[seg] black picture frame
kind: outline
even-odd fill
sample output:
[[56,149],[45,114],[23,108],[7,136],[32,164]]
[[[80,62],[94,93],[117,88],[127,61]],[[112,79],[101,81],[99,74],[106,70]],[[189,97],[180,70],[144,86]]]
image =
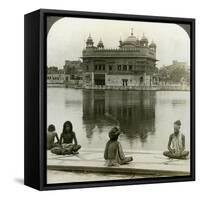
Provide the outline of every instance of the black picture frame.
[[[195,180],[195,19],[188,18],[184,18],[149,16],[126,14],[103,13],[75,11],[55,10],[41,9],[25,15],[24,20],[24,74],[24,99],[25,103],[24,124],[24,184],[39,190],[67,189],[109,186],[127,185],[146,184],[170,182],[193,181]],[[190,162],[191,172],[191,176],[186,176],[155,178],[128,180],[103,181],[91,182],[73,183],[51,184],[46,184],[46,117],[47,107],[46,70],[47,62],[46,64],[47,50],[47,23],[46,18],[47,16],[70,17],[105,19],[128,20],[151,22],[174,23],[190,26],[189,34],[191,39],[190,48],[191,49],[190,54],[191,59],[190,60],[191,71],[190,80],[191,94],[190,98],[191,120],[191,138],[190,142],[191,152],[191,158]]]

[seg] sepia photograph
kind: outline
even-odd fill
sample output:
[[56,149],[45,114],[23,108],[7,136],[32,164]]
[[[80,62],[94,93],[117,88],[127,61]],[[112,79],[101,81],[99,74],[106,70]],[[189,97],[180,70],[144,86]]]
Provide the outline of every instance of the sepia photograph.
[[46,160],[46,179],[47,184],[73,183],[124,180],[130,180],[134,181],[140,179],[157,179],[165,177],[186,177],[191,175],[191,67],[191,48],[190,25],[186,24],[168,23],[132,20],[102,19],[74,17],[47,16],[47,54],[46,85],[47,95]]

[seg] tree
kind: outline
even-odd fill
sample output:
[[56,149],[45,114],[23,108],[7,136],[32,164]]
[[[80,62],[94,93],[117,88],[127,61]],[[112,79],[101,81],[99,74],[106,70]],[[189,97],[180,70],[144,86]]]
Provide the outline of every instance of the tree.
[[181,83],[181,81],[183,78],[186,79],[187,73],[186,68],[185,70],[185,66],[181,65],[172,65],[168,66],[163,66],[163,67],[159,69],[159,74],[160,80],[165,82],[166,84],[166,82]]

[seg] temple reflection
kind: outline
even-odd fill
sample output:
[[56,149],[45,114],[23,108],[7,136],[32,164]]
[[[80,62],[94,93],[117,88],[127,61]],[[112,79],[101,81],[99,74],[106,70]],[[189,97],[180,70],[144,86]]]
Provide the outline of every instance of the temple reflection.
[[119,126],[124,133],[123,137],[127,137],[131,144],[134,139],[139,138],[142,143],[146,142],[149,134],[154,134],[155,130],[155,101],[156,96],[154,91],[129,91],[93,90],[83,90],[83,117],[82,117],[86,132],[86,135],[89,140],[93,137],[94,129],[98,129],[97,133],[101,134],[104,127]]

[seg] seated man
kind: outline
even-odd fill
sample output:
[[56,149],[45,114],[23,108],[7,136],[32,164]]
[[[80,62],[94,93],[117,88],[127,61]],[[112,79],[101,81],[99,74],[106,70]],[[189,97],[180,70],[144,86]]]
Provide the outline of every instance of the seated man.
[[[53,148],[54,147],[58,146],[59,142],[58,134],[56,132],[55,126],[52,124],[48,126],[47,137],[47,150],[49,150]],[[54,142],[55,140],[56,137],[57,143]]]
[[125,156],[123,152],[121,144],[117,141],[119,136],[121,132],[120,131],[117,127],[113,127],[109,133],[109,138],[111,139],[107,142],[104,153],[104,158],[106,161],[106,165],[108,166],[112,166],[126,164],[132,161],[134,159],[131,157],[125,157]]
[[78,151],[81,147],[82,146],[78,144],[75,132],[73,131],[73,127],[71,122],[70,121],[66,121],[63,126],[63,132],[61,133],[60,140],[60,146],[56,147],[55,146],[52,150],[51,148],[51,152],[57,155],[74,155],[79,153]]
[[169,138],[168,145],[168,150],[170,151],[166,151],[162,154],[165,156],[170,157],[168,158],[181,159],[186,159],[186,158],[189,154],[189,152],[187,151],[185,151],[185,137],[184,135],[180,133],[181,122],[182,121],[178,120],[174,122],[174,133],[171,134]]

